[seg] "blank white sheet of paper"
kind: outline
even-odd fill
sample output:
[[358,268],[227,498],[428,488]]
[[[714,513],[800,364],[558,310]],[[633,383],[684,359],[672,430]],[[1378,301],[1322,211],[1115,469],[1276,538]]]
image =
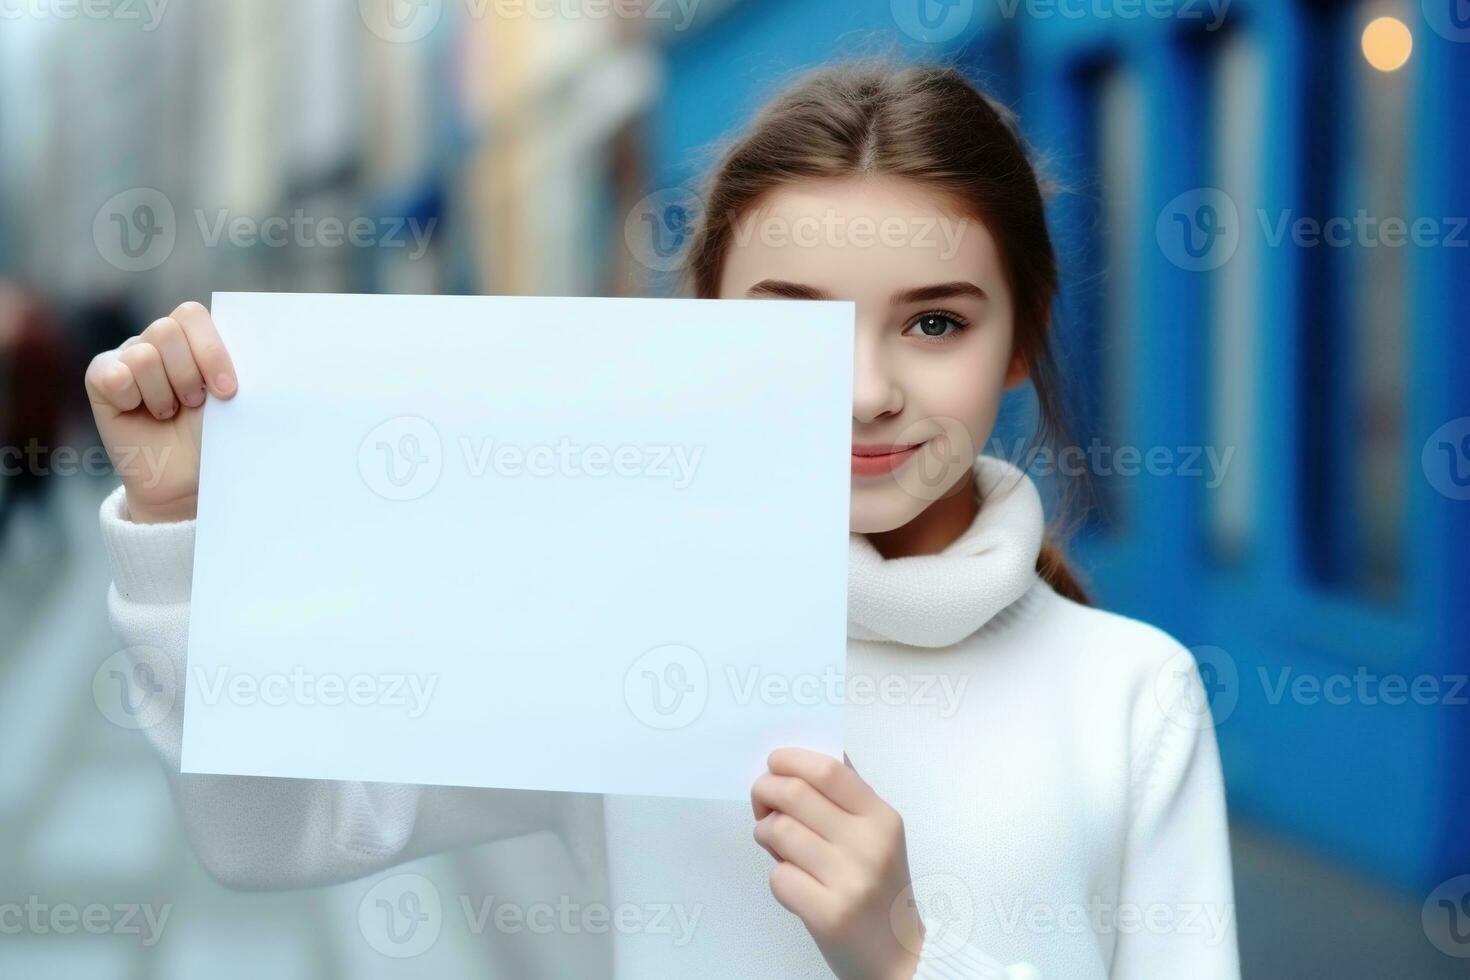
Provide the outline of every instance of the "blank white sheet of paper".
[[182,772],[745,800],[772,747],[797,744],[841,758],[845,658],[854,304],[844,302],[216,293],[212,312],[240,376],[237,396],[206,403],[184,709]]

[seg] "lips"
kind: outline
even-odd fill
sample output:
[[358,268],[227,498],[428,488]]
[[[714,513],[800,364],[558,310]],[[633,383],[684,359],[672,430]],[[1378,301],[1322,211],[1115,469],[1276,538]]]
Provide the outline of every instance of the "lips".
[[854,445],[851,453],[852,471],[855,476],[873,476],[889,473],[900,467],[922,447],[923,443],[909,445],[877,444]]

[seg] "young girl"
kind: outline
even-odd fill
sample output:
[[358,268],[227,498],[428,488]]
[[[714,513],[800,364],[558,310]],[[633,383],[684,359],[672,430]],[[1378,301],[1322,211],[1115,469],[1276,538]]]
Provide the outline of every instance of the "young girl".
[[[182,701],[146,734],[163,758],[184,823],[205,867],[233,887],[275,888],[347,881],[431,852],[549,829],[558,834],[615,905],[675,904],[700,914],[691,936],[676,944],[666,932],[613,932],[613,972],[618,978],[687,977],[1017,977],[1203,980],[1238,976],[1223,782],[1203,690],[1188,652],[1157,628],[1091,608],[1045,536],[1040,495],[1021,470],[975,451],[990,436],[1003,389],[1031,382],[1048,431],[1055,431],[1059,398],[1048,333],[1057,273],[1037,177],[1007,115],[952,69],[849,66],[810,74],[766,108],[714,168],[687,267],[696,297],[843,299],[856,303],[845,760],[790,746],[774,751],[746,806],[713,801],[178,774]],[[108,448],[145,447],[168,463],[161,476],[128,469],[100,513],[115,580],[108,599],[116,628],[138,658],[182,678],[188,625],[200,417],[206,393],[229,399],[238,381],[206,309],[190,302],[92,363],[85,382]]]

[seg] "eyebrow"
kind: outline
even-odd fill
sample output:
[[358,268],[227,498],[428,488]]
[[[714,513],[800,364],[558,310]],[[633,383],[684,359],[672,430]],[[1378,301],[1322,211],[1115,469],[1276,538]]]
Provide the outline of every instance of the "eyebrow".
[[[969,296],[983,300],[989,298],[984,290],[969,281],[954,281],[916,287],[895,292],[890,298],[890,304],[897,305],[932,301],[962,296]],[[809,285],[783,280],[765,279],[750,287],[746,296],[768,296],[799,300],[822,300],[830,298],[825,291]]]

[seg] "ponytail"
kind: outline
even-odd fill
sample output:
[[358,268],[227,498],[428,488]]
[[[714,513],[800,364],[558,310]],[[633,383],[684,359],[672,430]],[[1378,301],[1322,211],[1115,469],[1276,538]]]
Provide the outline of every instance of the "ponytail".
[[1061,548],[1056,544],[1049,542],[1043,544],[1037,559],[1036,570],[1039,576],[1061,596],[1083,605],[1091,605],[1091,600],[1079,577],[1065,558]]

